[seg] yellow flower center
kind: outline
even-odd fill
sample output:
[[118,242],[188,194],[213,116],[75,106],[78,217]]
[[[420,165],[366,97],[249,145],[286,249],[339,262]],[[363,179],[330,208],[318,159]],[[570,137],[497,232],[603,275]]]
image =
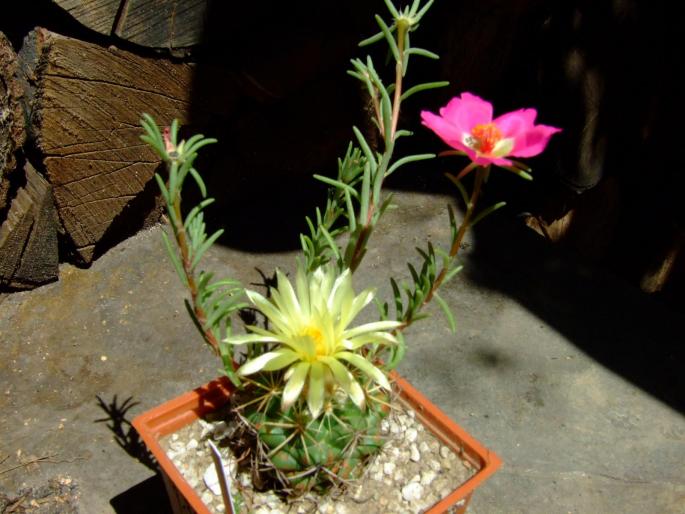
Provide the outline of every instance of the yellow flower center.
[[318,328],[312,326],[308,326],[304,331],[302,335],[310,337],[314,341],[315,345],[315,352],[317,357],[327,355],[327,352],[323,334]]
[[475,126],[471,131],[472,136],[475,138],[476,142],[475,148],[482,154],[490,154],[493,150],[498,142],[502,139],[502,134],[498,127],[493,123],[486,124],[480,124]]

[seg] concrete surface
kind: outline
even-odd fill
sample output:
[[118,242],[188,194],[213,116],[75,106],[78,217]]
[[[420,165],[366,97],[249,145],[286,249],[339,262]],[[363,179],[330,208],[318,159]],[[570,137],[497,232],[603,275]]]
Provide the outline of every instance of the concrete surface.
[[[454,309],[459,331],[452,335],[436,309],[434,319],[412,327],[407,334],[410,348],[400,371],[457,422],[504,459],[504,467],[475,494],[470,513],[685,513],[685,421],[683,417],[682,339],[683,319],[604,273],[564,259],[519,225],[510,213],[487,223],[465,243],[467,272],[458,276],[443,293]],[[164,251],[158,226],[114,247],[87,271],[63,265],[58,282],[33,291],[0,297],[0,490],[10,492],[66,473],[79,483],[83,513],[167,512],[164,493],[152,470],[139,460],[135,436],[128,423],[135,415],[218,375],[218,362],[202,344],[183,308],[183,292]],[[447,237],[443,196],[401,192],[398,211],[391,211],[355,281],[358,289],[375,279],[382,295],[387,293],[387,271],[406,277],[406,259],[427,236],[437,242]],[[293,252],[257,253],[217,247],[209,256],[209,266],[247,282],[261,282],[256,267],[268,274],[277,266],[293,270]],[[39,463],[15,467],[42,456]]]

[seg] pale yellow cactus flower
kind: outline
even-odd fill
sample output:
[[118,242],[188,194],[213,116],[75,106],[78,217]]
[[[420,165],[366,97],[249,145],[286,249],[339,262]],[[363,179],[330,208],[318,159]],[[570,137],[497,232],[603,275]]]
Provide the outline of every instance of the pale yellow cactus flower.
[[381,387],[389,391],[390,385],[386,374],[366,358],[362,350],[368,344],[396,344],[396,338],[389,332],[401,325],[396,321],[379,321],[347,328],[359,312],[373,300],[374,292],[370,288],[355,296],[352,286],[351,274],[348,269],[338,275],[333,267],[321,267],[309,274],[298,267],[294,289],[283,272],[277,271],[277,289],[272,289],[270,300],[255,291],[245,291],[250,300],[269,320],[270,329],[266,330],[255,326],[249,326],[250,334],[226,338],[225,342],[231,344],[277,343],[274,349],[245,362],[238,370],[239,375],[248,375],[261,371],[275,371],[287,368],[281,402],[282,409],[287,411],[304,393],[310,414],[316,418],[321,413],[325,403],[340,387],[361,410],[365,405],[365,394],[360,384],[351,371],[356,368]]

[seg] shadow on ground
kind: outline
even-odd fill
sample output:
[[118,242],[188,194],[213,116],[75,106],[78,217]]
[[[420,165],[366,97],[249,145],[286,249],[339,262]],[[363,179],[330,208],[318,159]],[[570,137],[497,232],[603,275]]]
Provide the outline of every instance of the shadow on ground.
[[476,283],[510,296],[562,334],[578,348],[604,366],[680,412],[685,413],[685,378],[682,372],[682,363],[685,358],[685,348],[682,343],[683,321],[668,305],[641,292],[607,270],[585,263],[576,256],[563,254],[526,227],[505,218],[484,223],[476,233],[476,244],[467,269],[467,276]]
[[132,487],[111,499],[110,504],[116,514],[147,514],[151,513],[162,514],[169,514],[172,512],[164,484],[163,480],[158,473],[148,479]]

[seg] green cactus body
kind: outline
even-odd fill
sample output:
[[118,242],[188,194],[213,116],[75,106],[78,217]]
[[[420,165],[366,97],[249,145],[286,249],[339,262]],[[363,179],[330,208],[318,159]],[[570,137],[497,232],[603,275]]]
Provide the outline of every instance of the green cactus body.
[[277,402],[270,402],[265,409],[246,408],[243,414],[256,429],[260,440],[265,446],[272,464],[288,481],[294,495],[313,490],[322,492],[341,480],[359,478],[369,457],[379,452],[385,440],[381,433],[381,422],[388,414],[387,397],[370,399],[366,408],[362,411],[348,398],[335,398],[321,415],[314,419],[306,408],[298,404],[283,412]]

